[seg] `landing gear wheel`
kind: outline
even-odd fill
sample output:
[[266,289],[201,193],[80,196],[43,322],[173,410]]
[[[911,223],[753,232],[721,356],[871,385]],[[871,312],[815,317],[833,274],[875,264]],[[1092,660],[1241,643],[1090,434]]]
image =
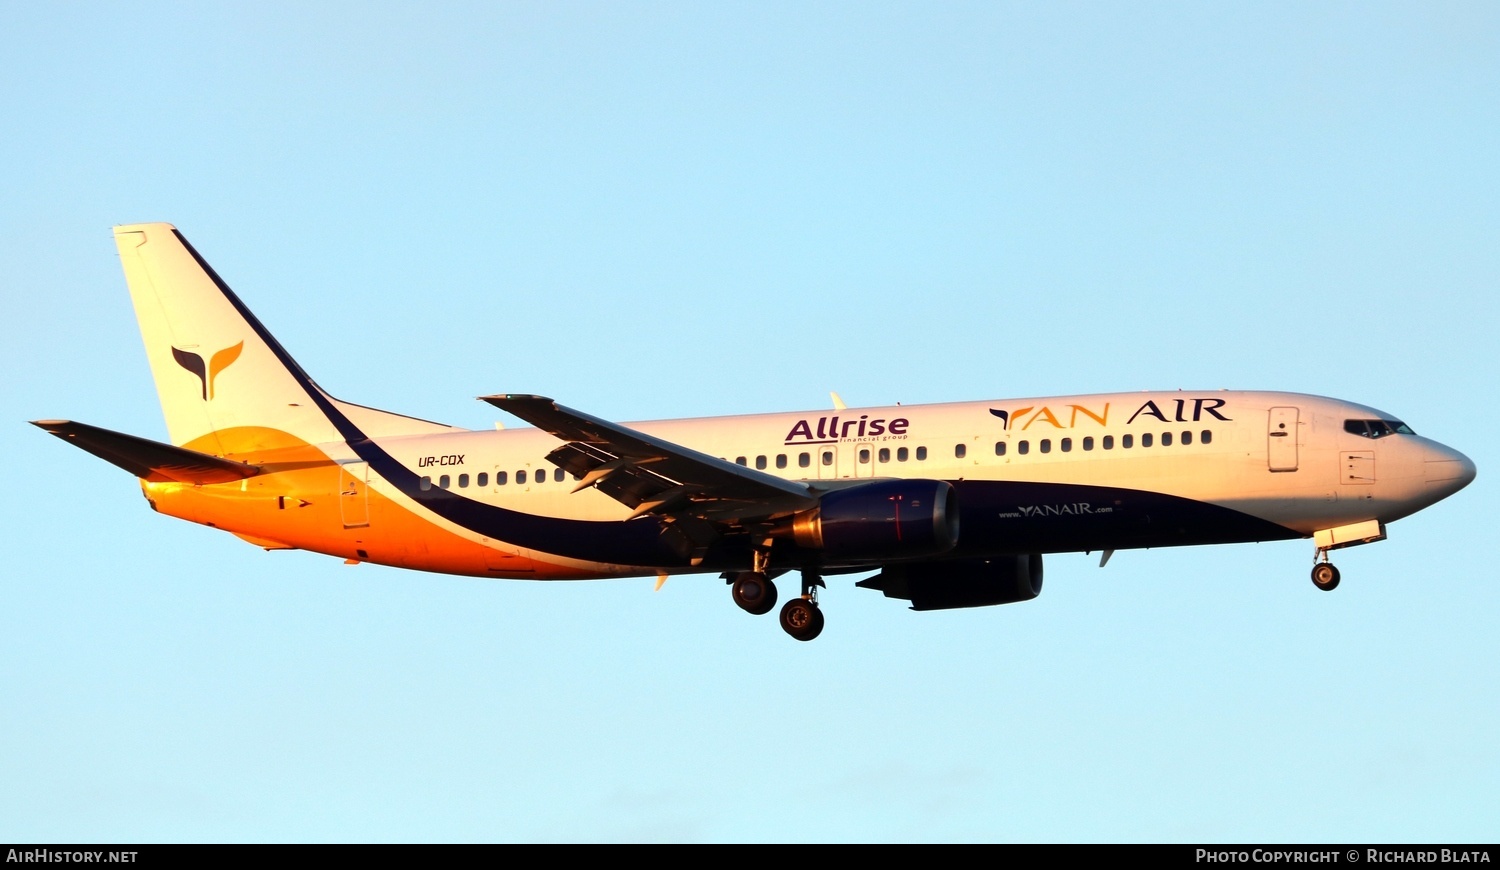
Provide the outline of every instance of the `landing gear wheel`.
[[1340,574],[1337,568],[1330,563],[1324,562],[1315,565],[1312,571],[1311,578],[1313,582],[1321,591],[1332,591],[1340,584]]
[[824,626],[824,616],[816,603],[804,598],[794,598],[785,603],[780,613],[780,622],[783,629],[793,638],[800,641],[809,641],[818,637]]
[[745,611],[754,615],[762,615],[769,612],[775,605],[777,598],[777,589],[764,573],[756,572],[743,572],[737,576],[731,588],[732,597],[735,603]]

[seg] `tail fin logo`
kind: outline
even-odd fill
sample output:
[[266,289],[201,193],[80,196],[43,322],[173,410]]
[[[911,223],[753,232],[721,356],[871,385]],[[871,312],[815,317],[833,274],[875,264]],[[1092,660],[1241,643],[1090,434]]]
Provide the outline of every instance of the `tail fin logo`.
[[232,346],[215,352],[205,366],[203,357],[194,352],[172,347],[173,356],[179,365],[199,378],[201,383],[203,401],[210,401],[214,396],[214,383],[217,376],[239,358],[244,342],[242,341]]

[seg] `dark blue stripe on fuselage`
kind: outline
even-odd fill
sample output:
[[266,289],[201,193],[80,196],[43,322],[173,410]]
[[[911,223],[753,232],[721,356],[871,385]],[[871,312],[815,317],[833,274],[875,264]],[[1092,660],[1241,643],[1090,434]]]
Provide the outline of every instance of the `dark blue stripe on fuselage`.
[[685,566],[686,562],[662,538],[660,521],[652,516],[625,521],[587,521],[550,517],[511,510],[469,499],[439,488],[421,490],[419,476],[370,441],[358,442],[350,446],[393,486],[435,514],[478,534],[543,553],[588,561],[651,567]]
[[[1302,537],[1300,533],[1228,508],[1184,498],[1145,491],[1074,484],[966,480],[953,482],[959,493],[960,542],[948,557],[966,558],[1013,553],[1039,553],[1278,540]],[[339,410],[179,232],[178,239],[361,459],[388,483],[436,515],[480,535],[546,554],[587,561],[661,568],[687,567],[689,562],[664,540],[660,520],[651,517],[603,522],[562,519],[514,511],[472,500],[443,489],[421,489],[419,476],[373,442]],[[706,571],[749,565],[748,540],[726,539],[697,566]],[[793,568],[802,557],[815,564],[818,555],[807,552],[785,563],[779,551],[773,555],[773,566]]]
[[1228,508],[1186,498],[1140,490],[1077,484],[967,480],[954,483],[960,497],[960,542],[955,555],[968,557],[1004,553],[1038,553],[1268,541],[1304,537],[1295,530]]

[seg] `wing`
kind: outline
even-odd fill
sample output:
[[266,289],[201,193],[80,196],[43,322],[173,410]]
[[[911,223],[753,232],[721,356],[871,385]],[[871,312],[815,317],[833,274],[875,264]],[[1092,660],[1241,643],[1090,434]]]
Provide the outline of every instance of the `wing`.
[[156,482],[173,481],[198,485],[231,482],[248,478],[260,473],[260,468],[187,449],[76,422],[61,420],[32,421],[36,426],[145,480]]
[[549,461],[580,479],[574,492],[592,486],[634,510],[633,516],[656,514],[666,517],[695,519],[720,526],[772,519],[814,507],[818,499],[805,484],[784,480],[556,404],[552,399],[538,396],[506,394],[480,398],[566,442],[547,455]]

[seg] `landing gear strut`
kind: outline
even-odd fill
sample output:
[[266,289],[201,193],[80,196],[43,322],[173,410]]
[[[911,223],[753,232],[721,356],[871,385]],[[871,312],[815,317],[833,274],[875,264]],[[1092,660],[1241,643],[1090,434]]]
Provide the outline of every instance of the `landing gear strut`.
[[824,626],[824,617],[817,603],[816,588],[824,586],[820,576],[809,571],[804,571],[802,575],[802,595],[786,602],[780,613],[780,622],[783,629],[793,638],[800,641],[810,641],[819,636]]
[[1315,557],[1316,561],[1311,573],[1311,580],[1317,588],[1324,591],[1332,591],[1340,584],[1340,572],[1327,558],[1326,550],[1319,549]]

